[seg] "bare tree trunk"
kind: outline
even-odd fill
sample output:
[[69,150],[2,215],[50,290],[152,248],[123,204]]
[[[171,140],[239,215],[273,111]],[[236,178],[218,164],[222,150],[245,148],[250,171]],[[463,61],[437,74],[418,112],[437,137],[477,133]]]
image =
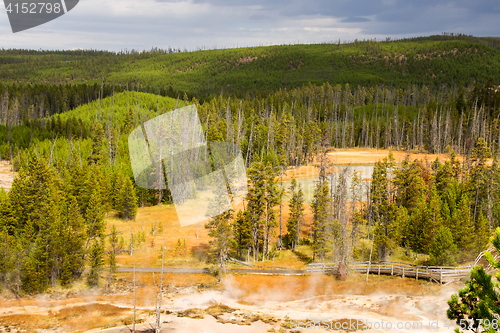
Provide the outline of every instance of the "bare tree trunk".
[[367,269],[366,283],[367,281],[368,283],[369,270],[370,272],[372,257],[373,246],[374,242],[375,232],[374,233],[371,246],[370,251],[369,263]]
[[458,145],[457,143],[458,149],[457,154],[460,155],[461,151],[461,140],[462,134],[463,118],[463,114],[462,112],[458,129]]
[[53,153],[57,139],[58,135],[56,135],[56,139],[55,137],[54,142],[51,149],[50,157],[48,162],[48,166],[50,167],[53,155]]
[[130,249],[130,255],[133,256],[133,234],[131,230],[131,234]]
[[280,226],[279,243],[279,248],[281,252],[282,246],[282,205],[283,187],[283,167],[281,167],[281,171],[280,175],[281,181],[281,191],[282,191],[280,195]]
[[264,237],[263,241],[264,241],[263,245],[262,262],[264,262],[265,261],[266,253],[268,250],[268,238],[269,234],[268,231],[269,213],[270,212],[266,211],[266,219],[264,231]]
[[[156,310],[156,320],[155,333],[159,333],[161,328],[161,311],[162,293],[163,281],[164,261],[164,255],[166,244],[166,233],[165,231],[165,235],[164,244],[162,250],[162,268],[161,273],[160,286],[158,300]],[[156,289],[155,287],[155,291],[156,293]]]
[[159,214],[155,220],[154,226],[153,229],[153,235],[157,234],[156,233],[156,229],[157,221],[159,216]]
[[133,269],[134,267],[133,274],[134,291],[133,308],[133,323],[132,332],[135,333],[136,313],[136,281],[135,272],[136,274],[135,265],[135,259],[133,256]]

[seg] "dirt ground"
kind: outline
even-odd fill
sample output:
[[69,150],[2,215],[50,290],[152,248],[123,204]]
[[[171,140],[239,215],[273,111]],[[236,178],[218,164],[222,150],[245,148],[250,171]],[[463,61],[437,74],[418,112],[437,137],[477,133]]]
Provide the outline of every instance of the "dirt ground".
[[16,173],[13,173],[11,164],[7,161],[0,161],[0,187],[4,188],[7,192],[12,186],[13,180],[15,176]]
[[[331,276],[319,274],[307,276],[227,275],[221,284],[216,284],[216,278],[206,274],[165,274],[162,292],[162,332],[286,332],[309,332],[307,329],[297,330],[299,323],[303,326],[315,322],[356,322],[359,330],[373,327],[366,332],[390,331],[375,328],[383,322],[395,326],[399,323],[415,326],[419,329],[397,330],[395,332],[453,332],[446,327],[446,302],[459,286],[451,285],[444,287],[426,281],[371,275],[367,283],[363,274],[351,274],[346,281],[337,281]],[[0,332],[130,332],[133,318],[133,276],[128,273],[119,273],[107,292],[104,287],[99,290],[86,290],[81,286],[68,290],[60,289],[44,294],[17,300],[5,292],[0,303]],[[144,332],[154,327],[154,286],[152,273],[136,274],[136,309],[137,329]],[[342,329],[329,330],[316,328],[314,332],[348,332]],[[439,328],[426,328],[430,321],[439,323]],[[161,277],[155,275],[157,291]]]

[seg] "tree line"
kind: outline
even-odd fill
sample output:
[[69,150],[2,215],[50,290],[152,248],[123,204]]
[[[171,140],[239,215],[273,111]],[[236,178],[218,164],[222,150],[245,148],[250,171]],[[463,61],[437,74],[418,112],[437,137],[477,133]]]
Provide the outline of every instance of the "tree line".
[[498,60],[499,45],[498,38],[477,37],[460,35],[422,37],[395,41],[356,40],[351,43],[336,42],[306,45],[286,45],[229,49],[191,51],[168,48],[164,50],[154,48],[148,51],[125,50],[120,52],[112,52],[89,50],[53,51],[15,50],[0,50],[0,76],[4,82],[16,83],[89,84],[125,85],[134,81],[155,88],[172,86],[203,99],[211,95],[223,92],[243,99],[247,93],[265,94],[282,89],[299,88],[309,83],[320,85],[325,83],[345,85],[346,83],[370,87],[381,85],[398,88],[405,88],[409,85],[427,86],[437,93],[442,87],[468,86],[477,83],[483,84],[491,76],[498,80],[499,65]]

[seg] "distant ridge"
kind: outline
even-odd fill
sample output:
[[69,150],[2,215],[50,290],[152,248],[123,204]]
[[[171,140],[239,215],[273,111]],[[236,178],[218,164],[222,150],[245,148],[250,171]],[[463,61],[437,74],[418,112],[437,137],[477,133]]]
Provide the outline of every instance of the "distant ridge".
[[347,44],[333,43],[255,47],[228,49],[203,50],[187,52],[171,49],[163,50],[111,52],[94,50],[51,51],[33,50],[0,50],[0,78],[2,82],[47,83],[105,83],[119,86],[138,82],[144,87],[150,87],[150,92],[171,87],[175,90],[198,96],[223,92],[243,97],[248,93],[265,93],[285,88],[298,87],[309,84],[345,84],[366,86],[383,85],[405,88],[409,85],[427,86],[432,89],[439,89],[443,87],[468,86],[476,82],[485,82],[491,75],[499,82],[500,64],[500,37],[478,37],[463,35],[442,34],[433,36],[381,41],[355,41]]

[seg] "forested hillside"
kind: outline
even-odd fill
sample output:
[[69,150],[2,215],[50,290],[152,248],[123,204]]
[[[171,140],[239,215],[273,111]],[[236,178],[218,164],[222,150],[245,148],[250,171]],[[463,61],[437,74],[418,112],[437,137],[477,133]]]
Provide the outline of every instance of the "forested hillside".
[[299,87],[310,82],[319,85],[325,83],[370,86],[382,84],[393,87],[407,87],[412,84],[438,89],[444,86],[451,87],[463,85],[467,86],[475,82],[484,83],[489,76],[497,78],[500,68],[500,54],[498,38],[478,38],[470,36],[459,35],[455,36],[434,36],[395,41],[357,41],[347,44],[290,45],[182,52],[174,49],[161,50],[155,49],[146,52],[126,51],[118,53],[95,51],[52,51],[0,50],[0,76],[2,82],[45,83],[63,84],[70,83],[106,83],[116,87],[139,82],[143,91],[160,93],[172,87],[177,91],[186,92],[199,98],[210,94],[223,92],[244,97],[247,93],[270,92],[277,89]]
[[[139,207],[172,203],[168,190],[141,189],[135,186],[128,151],[128,134],[147,120],[184,105],[195,104],[208,142],[230,142],[240,145],[246,167],[250,188],[244,209],[216,217],[207,224],[212,239],[209,259],[223,267],[228,256],[242,257],[245,252],[255,260],[270,261],[278,249],[307,247],[313,261],[366,259],[370,252],[374,259],[385,260],[397,249],[428,255],[428,264],[451,265],[466,261],[486,247],[490,230],[500,224],[500,171],[497,160],[500,155],[500,94],[495,77],[500,66],[497,40],[444,37],[376,43],[305,45],[172,53],[156,50],[144,53],[117,54],[90,51],[52,52],[8,50],[1,53],[0,158],[11,161],[18,174],[9,192],[0,194],[0,280],[13,291],[35,293],[58,284],[69,285],[89,266],[88,285],[97,286],[106,251],[113,264],[117,233],[106,234],[106,213],[113,213],[124,220],[133,219]],[[325,154],[329,150],[357,147],[452,155],[450,161],[423,162],[408,160],[397,166],[391,157],[377,163],[368,191],[363,192],[359,175],[336,174]],[[291,198],[288,217],[282,216],[283,194],[275,181],[281,170],[314,163],[320,170],[308,221],[303,218],[306,208],[297,183],[287,190]],[[353,179],[351,188],[345,187],[347,176]]]
[[[200,104],[197,100],[180,100],[132,91],[117,94],[51,117],[26,119],[17,126],[3,123],[0,147],[3,158],[12,160],[20,174],[9,193],[2,196],[4,238],[3,277],[18,288],[36,292],[58,281],[68,283],[82,273],[84,258],[97,268],[101,265],[104,248],[104,214],[112,209],[124,218],[133,218],[138,207],[171,201],[168,191],[134,188],[128,153],[127,134],[144,121],[183,105],[196,103],[208,141],[234,142],[241,146],[248,172],[251,188],[246,211],[236,214],[229,230],[225,229],[223,238],[234,237],[235,252],[250,248],[257,261],[268,259],[272,249],[281,244],[294,247],[298,244],[311,244],[315,258],[322,260],[333,250],[342,260],[361,255],[356,250],[358,237],[375,237],[376,253],[382,260],[398,245],[423,253],[432,253],[434,246],[441,246],[443,237],[464,252],[438,262],[451,264],[469,257],[485,246],[489,228],[499,225],[498,199],[498,165],[485,165],[486,157],[498,156],[499,144],[498,99],[491,82],[468,91],[448,91],[433,95],[428,89],[351,88],[347,85],[308,86],[270,94],[266,97],[241,99],[217,96]],[[295,229],[291,223],[284,241],[276,234],[278,195],[272,184],[279,168],[307,164],[330,147],[372,147],[441,153],[454,151],[466,156],[463,163],[443,164],[436,162],[430,168],[412,161],[405,162],[399,171],[409,173],[392,179],[389,172],[396,167],[390,160],[377,165],[373,180],[369,205],[359,211],[347,209],[346,188],[328,181],[327,175],[319,182],[313,205],[314,219],[308,228],[301,221]],[[80,236],[79,240],[60,248],[57,240],[64,235],[56,227]],[[463,230],[478,232],[484,236],[473,242],[463,234]],[[295,223],[299,220],[304,208],[295,204]],[[30,271],[43,269],[45,273],[33,280]],[[221,237],[216,222],[210,235]],[[71,252],[79,261],[63,259]],[[468,228],[458,226],[456,221],[467,221]],[[328,208],[336,199],[339,210]],[[14,270],[20,257],[24,267]],[[36,207],[26,206],[25,202],[34,202]],[[441,235],[437,244],[434,238],[436,234]],[[57,243],[47,248],[48,241]]]

